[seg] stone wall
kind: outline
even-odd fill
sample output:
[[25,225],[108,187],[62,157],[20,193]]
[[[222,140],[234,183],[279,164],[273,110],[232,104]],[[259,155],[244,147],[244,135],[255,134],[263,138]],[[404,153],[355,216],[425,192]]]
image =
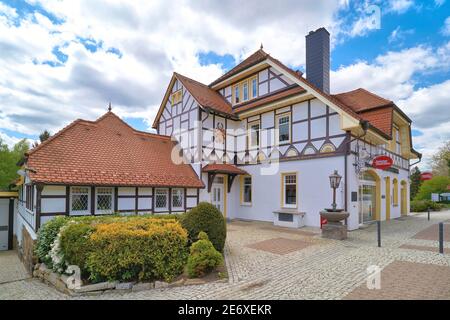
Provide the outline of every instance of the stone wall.
[[22,230],[22,243],[20,247],[18,249],[19,256],[23,263],[27,271],[31,274],[33,273],[34,266],[37,262],[37,259],[34,254],[34,248],[35,242],[30,235],[25,227],[23,227]]

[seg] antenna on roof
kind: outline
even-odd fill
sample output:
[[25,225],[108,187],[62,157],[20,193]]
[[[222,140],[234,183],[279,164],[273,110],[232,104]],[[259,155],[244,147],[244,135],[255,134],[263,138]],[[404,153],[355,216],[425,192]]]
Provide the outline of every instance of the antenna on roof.
[[261,43],[260,48],[262,51],[263,47],[263,43]]
[[108,110],[110,113],[112,109],[111,102],[109,102]]

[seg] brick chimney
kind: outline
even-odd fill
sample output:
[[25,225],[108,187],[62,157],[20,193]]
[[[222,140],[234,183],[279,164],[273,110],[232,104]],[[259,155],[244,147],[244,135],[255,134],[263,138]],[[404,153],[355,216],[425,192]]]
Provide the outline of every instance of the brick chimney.
[[330,33],[323,27],[311,32],[306,36],[306,79],[326,93],[330,93],[330,75],[329,77],[330,69]]

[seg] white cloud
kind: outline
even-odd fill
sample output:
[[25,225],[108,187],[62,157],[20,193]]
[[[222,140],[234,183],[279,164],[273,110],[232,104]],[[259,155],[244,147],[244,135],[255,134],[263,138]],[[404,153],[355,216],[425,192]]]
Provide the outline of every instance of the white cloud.
[[366,61],[360,61],[351,65],[341,67],[337,70],[331,72],[332,92],[339,92],[348,91],[355,88],[355,83],[380,95],[395,101],[409,97],[414,91],[415,82],[413,76],[421,72],[428,72],[442,66],[442,60],[446,53],[439,54],[430,47],[419,46],[395,52],[389,52],[384,55],[378,56],[372,64]]
[[[335,14],[339,7],[347,5],[345,1],[330,4],[328,0],[324,0],[305,3],[294,0],[289,0],[275,6],[271,2],[249,1],[243,2],[236,0],[224,2],[206,1],[121,1],[116,0],[82,1],[64,0],[60,1],[26,0],[32,4],[37,4],[61,20],[61,24],[55,24],[41,13],[28,14],[17,24],[18,16],[14,9],[2,4],[0,8],[0,54],[0,98],[2,105],[0,112],[0,127],[28,134],[37,134],[45,129],[54,132],[76,118],[94,119],[105,111],[110,100],[113,105],[113,110],[123,117],[144,117],[147,122],[151,123],[164,93],[172,72],[176,71],[208,84],[223,73],[223,67],[219,64],[202,65],[197,57],[199,53],[213,51],[221,55],[230,53],[238,60],[256,50],[262,42],[265,50],[288,64],[299,65],[304,63],[304,37],[308,31],[323,26],[335,28]],[[102,42],[102,47],[93,52],[86,49],[79,39],[90,39],[96,43]],[[65,63],[60,63],[54,53],[55,48],[69,57]],[[122,58],[109,52],[107,48],[117,48],[122,54]],[[60,65],[53,68],[49,64]]]
[[[351,65],[343,67],[331,72],[332,91],[337,93],[356,89],[355,83],[359,87],[365,88],[395,102],[413,121],[413,128],[421,131],[422,135],[413,137],[413,142],[415,149],[423,153],[425,159],[429,158],[444,142],[450,140],[450,107],[448,101],[450,101],[450,80],[422,88],[416,88],[417,84],[414,80],[416,76],[424,76],[432,72],[448,70],[450,65],[450,42],[436,49],[424,46],[419,46],[378,56],[372,63],[361,61]],[[425,160],[420,166],[425,169],[428,165]]]
[[450,36],[450,16],[448,17],[447,17],[444,23],[444,25],[442,29],[442,33],[447,36]]
[[11,149],[15,144],[21,140],[21,139],[14,137],[12,137],[2,132],[0,132],[0,141],[5,144]]
[[404,30],[399,26],[397,28],[392,31],[388,38],[388,42],[391,43],[398,43],[402,44],[404,39],[409,35],[411,35],[415,33],[414,29],[410,29]]
[[395,12],[400,14],[404,13],[414,6],[414,1],[412,0],[390,0],[388,4],[388,11],[390,11]]

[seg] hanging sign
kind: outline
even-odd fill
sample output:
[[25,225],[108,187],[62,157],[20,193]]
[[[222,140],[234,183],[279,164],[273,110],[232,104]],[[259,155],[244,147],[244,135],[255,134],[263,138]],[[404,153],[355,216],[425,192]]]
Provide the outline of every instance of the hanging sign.
[[375,169],[380,169],[384,170],[390,168],[393,164],[393,159],[388,156],[384,155],[379,155],[381,156],[377,156],[372,159],[372,167],[377,168]]
[[423,172],[422,174],[421,172],[420,179],[423,181],[427,180],[431,180],[433,177],[432,173],[430,172]]

